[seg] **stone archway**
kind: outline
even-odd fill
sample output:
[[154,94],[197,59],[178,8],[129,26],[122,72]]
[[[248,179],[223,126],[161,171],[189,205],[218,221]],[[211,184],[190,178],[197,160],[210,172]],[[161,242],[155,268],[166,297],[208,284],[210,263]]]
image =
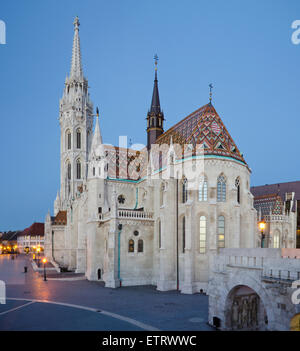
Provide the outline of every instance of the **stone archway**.
[[248,286],[244,285],[238,285],[231,289],[227,296],[225,304],[225,329],[228,330],[252,331],[259,330],[267,330],[268,318],[263,303],[257,292]]

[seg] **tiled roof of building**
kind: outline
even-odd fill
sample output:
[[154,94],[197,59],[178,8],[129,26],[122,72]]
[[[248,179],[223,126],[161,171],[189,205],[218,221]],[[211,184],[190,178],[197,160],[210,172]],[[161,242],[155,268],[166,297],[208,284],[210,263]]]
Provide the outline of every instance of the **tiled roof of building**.
[[6,232],[2,233],[1,238],[0,236],[1,241],[13,241],[17,240],[17,236],[20,235],[21,232],[19,231],[8,231],[10,232]]
[[36,222],[29,227],[25,229],[24,230],[24,231],[19,234],[21,235],[28,235],[33,236],[40,235],[44,235],[44,223],[40,223]]
[[[244,159],[220,118],[213,106],[211,104],[207,104],[194,112],[175,125],[164,133],[157,139],[156,144],[162,148],[162,145],[170,145],[172,139],[172,144],[187,145],[193,145],[194,149],[198,145],[204,145],[203,154],[231,157],[247,165]],[[138,180],[146,176],[147,172],[148,157],[148,153],[146,148],[139,151],[128,148],[124,148],[108,145],[103,145],[108,163],[108,174],[109,178]],[[166,152],[162,152],[160,157],[159,152],[152,152],[152,169],[157,170],[165,166],[167,162],[167,148]],[[180,160],[183,156],[182,149],[179,154],[175,151],[175,158]],[[187,156],[186,149],[183,154]],[[187,151],[192,153],[193,150]]]
[[159,137],[156,142],[159,144],[170,144],[171,136],[173,144],[181,144],[179,145],[192,144],[194,149],[197,144],[203,144],[204,148],[204,154],[224,156],[231,157],[240,161],[246,164],[244,159],[215,109],[211,103],[203,106],[173,126]]
[[66,225],[67,223],[67,211],[59,211],[55,217],[53,223],[51,224],[56,225]]
[[254,196],[254,205],[264,196],[265,198],[269,197],[270,199],[275,196],[279,196],[280,198],[283,203],[286,199],[286,194],[294,192],[295,193],[294,202],[292,209],[292,211],[295,211],[295,207],[297,199],[298,200],[300,200],[300,181],[295,181],[293,182],[279,183],[273,184],[269,184],[261,186],[257,186],[251,187],[251,192]]

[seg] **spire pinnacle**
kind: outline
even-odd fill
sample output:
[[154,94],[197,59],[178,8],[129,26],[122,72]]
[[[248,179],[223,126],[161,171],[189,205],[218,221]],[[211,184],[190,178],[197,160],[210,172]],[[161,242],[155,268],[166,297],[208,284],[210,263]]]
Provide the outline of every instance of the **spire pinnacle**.
[[100,132],[99,119],[99,110],[97,106],[96,113],[96,121],[94,133],[92,140],[91,149],[95,151],[98,146],[102,144],[102,137]]
[[161,112],[160,106],[159,93],[158,88],[157,69],[157,64],[159,59],[157,54],[156,53],[154,57],[155,63],[155,75],[153,92],[151,105],[150,112],[152,112],[156,114]]
[[74,36],[73,41],[72,58],[70,76],[70,78],[75,78],[79,79],[83,77],[81,58],[80,44],[79,33],[79,28],[80,24],[79,19],[76,15],[76,17],[73,23],[74,25]]
[[210,90],[209,97],[209,102],[211,105],[212,97],[212,90],[213,86],[211,82],[209,85]]

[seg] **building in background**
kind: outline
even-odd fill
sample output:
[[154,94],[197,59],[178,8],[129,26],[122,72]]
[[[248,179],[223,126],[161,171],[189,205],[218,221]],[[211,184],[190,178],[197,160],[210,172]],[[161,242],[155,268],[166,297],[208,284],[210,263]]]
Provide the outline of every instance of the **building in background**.
[[268,185],[251,187],[251,191],[254,197],[254,206],[257,211],[257,221],[266,221],[265,236],[265,247],[276,248],[300,248],[300,181],[281,183]]
[[17,239],[17,243],[19,250],[20,253],[23,253],[25,251],[34,251],[34,248],[39,247],[40,247],[42,251],[44,248],[44,223],[40,223],[36,222],[29,227],[25,229],[21,232],[18,235]]

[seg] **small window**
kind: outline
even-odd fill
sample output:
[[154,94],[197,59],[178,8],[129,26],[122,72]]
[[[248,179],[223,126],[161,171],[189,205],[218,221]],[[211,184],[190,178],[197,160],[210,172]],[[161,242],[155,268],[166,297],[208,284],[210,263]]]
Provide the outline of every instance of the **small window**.
[[185,225],[186,227],[185,220],[185,215],[182,219],[182,250],[183,254],[185,251],[186,239],[185,237],[187,236],[185,235],[186,233]]
[[273,243],[273,247],[276,248],[280,248],[280,235],[278,231],[276,230],[274,234]]
[[133,253],[134,251],[134,240],[130,239],[128,243],[128,251],[129,253]]
[[132,233],[136,236],[140,235],[138,234],[140,233],[136,230]]
[[219,216],[218,221],[218,248],[225,248],[225,220],[224,216]]
[[161,247],[161,233],[162,235],[161,230],[161,222],[159,219],[158,226],[158,244],[160,250]]
[[71,148],[71,132],[69,131],[67,131],[66,135],[67,133],[67,149],[70,150]]
[[77,149],[80,149],[81,147],[81,131],[79,130],[77,130],[76,135]]
[[71,180],[71,165],[69,162],[67,165],[67,174],[68,180]]
[[77,179],[81,179],[81,164],[80,160],[77,160],[76,165],[76,173]]
[[235,182],[235,186],[237,190],[237,202],[240,203],[240,179],[238,178],[236,178]]
[[95,167],[93,167],[93,176],[95,176]]
[[182,203],[186,203],[188,198],[188,193],[187,186],[188,188],[188,183],[186,178],[184,178],[182,182]]
[[200,219],[200,225],[199,242],[199,252],[201,253],[205,253],[206,251],[206,233],[207,231],[206,218],[205,216],[201,216]]
[[143,252],[143,241],[144,240],[140,239],[138,241],[138,252]]

